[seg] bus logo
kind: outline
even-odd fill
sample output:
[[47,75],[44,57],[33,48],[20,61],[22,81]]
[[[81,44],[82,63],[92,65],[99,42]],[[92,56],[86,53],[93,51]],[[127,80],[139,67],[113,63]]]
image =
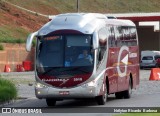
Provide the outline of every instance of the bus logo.
[[[121,56],[123,51],[126,50],[128,53],[129,49],[127,46],[122,46],[120,49],[118,57],[118,64],[117,69],[119,77],[123,77],[126,76],[127,70],[128,58],[128,54],[120,61]],[[121,61],[124,65],[125,63],[125,68],[124,72],[121,72],[120,67]]]

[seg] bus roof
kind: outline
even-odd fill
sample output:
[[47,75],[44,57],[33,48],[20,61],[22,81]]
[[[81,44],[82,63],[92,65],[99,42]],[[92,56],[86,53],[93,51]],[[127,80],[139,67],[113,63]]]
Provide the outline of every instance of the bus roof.
[[106,15],[101,14],[97,13],[65,13],[67,14],[62,14],[54,16],[52,20],[46,24],[38,31],[39,33],[39,35],[46,35],[54,31],[59,30],[63,30],[67,29],[72,30],[76,30],[81,32],[85,34],[90,34],[94,32],[94,31],[97,27],[105,25],[107,22],[107,24],[116,25],[131,26],[135,26],[133,22],[128,20],[112,19],[108,19]]

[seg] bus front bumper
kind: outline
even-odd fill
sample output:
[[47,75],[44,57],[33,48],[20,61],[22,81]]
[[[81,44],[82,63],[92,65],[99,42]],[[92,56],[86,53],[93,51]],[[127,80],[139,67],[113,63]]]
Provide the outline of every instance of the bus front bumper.
[[98,95],[98,92],[96,87],[94,86],[90,86],[82,85],[84,86],[80,86],[72,88],[67,89],[65,88],[57,88],[44,86],[42,87],[37,86],[35,87],[35,91],[36,97],[40,99],[47,98],[63,99],[67,99],[82,98],[93,98]]

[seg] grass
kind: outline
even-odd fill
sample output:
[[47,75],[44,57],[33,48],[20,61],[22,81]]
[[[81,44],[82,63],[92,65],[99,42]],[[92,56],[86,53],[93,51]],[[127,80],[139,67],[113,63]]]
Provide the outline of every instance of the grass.
[[0,50],[4,50],[4,48],[2,44],[0,44]]
[[18,98],[17,97],[17,92],[16,87],[11,81],[7,80],[4,79],[0,77],[0,102],[4,102],[14,99]]
[[[145,0],[145,3],[144,0],[79,0],[79,8],[80,12],[93,12],[108,13],[108,12],[112,13],[116,13],[133,12],[159,12],[160,1],[158,0]],[[50,9],[56,10],[60,13],[71,12],[76,12],[76,4],[77,0],[33,0],[29,2],[28,2],[24,0],[6,0],[11,2],[26,8],[41,12],[42,13],[48,13],[43,9],[41,9],[42,5],[45,7],[46,11]],[[53,12],[49,11],[50,14],[53,14],[51,13]],[[34,7],[32,7],[32,4],[34,4]],[[28,5],[29,4],[31,5]]]
[[19,43],[20,44],[21,43],[25,43],[25,40],[21,39],[8,38],[3,38],[5,39],[0,39],[0,43]]
[[35,38],[32,42],[32,46],[35,47],[36,46],[36,42]]
[[124,113],[126,114],[122,114],[112,115],[115,116],[160,116],[160,113]]
[[0,29],[0,43],[25,43],[26,40],[25,39],[29,33],[29,32],[20,27],[16,27],[16,28],[12,26],[4,25],[6,26],[1,26]]
[[[160,0],[114,0],[79,0],[79,12],[89,12],[108,13],[130,13],[137,12],[135,13],[146,12],[159,12],[160,10],[159,8],[160,4]],[[32,10],[36,12],[48,15],[53,15],[61,13],[76,12],[77,12],[77,0],[30,0],[29,2],[26,0],[5,0],[12,3],[30,10]],[[10,24],[1,25],[0,28],[0,42],[15,43],[21,43],[23,39],[25,40],[28,34],[31,33],[30,31],[23,27],[19,26],[17,26],[11,19]],[[3,12],[0,12],[0,18],[3,18],[1,14]],[[35,42],[32,44],[35,45]],[[33,6],[34,3],[34,8]],[[5,38],[6,40],[3,39]]]

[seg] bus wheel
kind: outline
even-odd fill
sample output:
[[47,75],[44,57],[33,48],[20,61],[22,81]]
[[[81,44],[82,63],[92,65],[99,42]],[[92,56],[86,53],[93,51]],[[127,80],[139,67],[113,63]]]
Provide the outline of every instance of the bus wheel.
[[124,98],[128,99],[129,98],[131,97],[132,91],[132,83],[130,78],[129,82],[129,86],[128,90],[124,91]]
[[122,99],[123,97],[123,92],[116,92],[115,95],[116,99]]
[[144,69],[143,68],[141,65],[140,69]]
[[157,64],[154,66],[157,68],[159,68],[159,65]]
[[52,99],[46,99],[46,102],[48,106],[55,106],[56,104],[56,100]]
[[100,96],[98,96],[97,95],[96,100],[98,104],[99,105],[104,105],[106,103],[108,94],[107,93],[107,87],[106,90],[104,94]]

